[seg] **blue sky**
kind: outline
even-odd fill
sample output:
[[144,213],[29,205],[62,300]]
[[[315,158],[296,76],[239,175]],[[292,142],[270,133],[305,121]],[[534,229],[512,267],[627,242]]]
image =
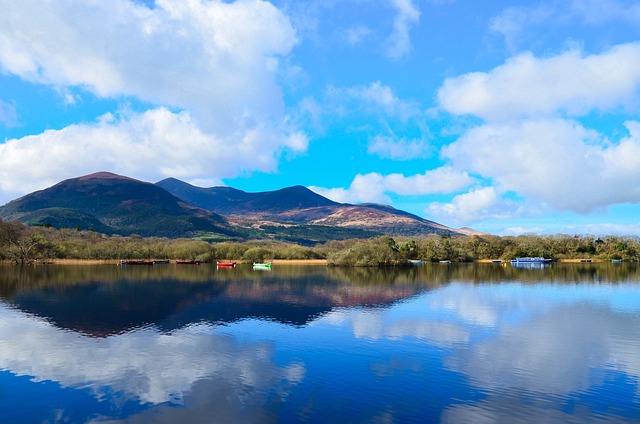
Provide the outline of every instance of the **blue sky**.
[[467,226],[494,234],[561,233],[640,235],[640,2],[620,0],[511,1],[431,0],[113,0],[106,2],[71,0],[0,0],[3,12],[0,18],[0,204],[66,179],[99,171],[109,171],[152,182],[171,176],[201,186],[227,185],[248,191],[264,191],[300,184],[337,201],[385,203],[452,227]]

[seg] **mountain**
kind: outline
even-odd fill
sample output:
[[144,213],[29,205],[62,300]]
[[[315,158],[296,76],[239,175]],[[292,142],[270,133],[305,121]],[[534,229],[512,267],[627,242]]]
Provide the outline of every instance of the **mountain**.
[[410,236],[416,236],[434,233],[441,234],[461,235],[461,232],[387,205],[371,204],[350,205],[334,202],[302,186],[295,186],[273,191],[250,193],[228,187],[200,188],[173,178],[169,178],[155,183],[185,202],[225,216],[231,221],[244,226],[259,222],[264,226],[271,224],[292,224],[338,228],[346,230],[359,230],[371,235],[380,234]]
[[200,188],[173,178],[167,178],[155,184],[187,203],[199,207],[224,215],[269,214],[285,213],[289,211],[315,207],[340,205],[300,185],[273,191],[250,193],[229,187]]
[[29,194],[0,207],[0,218],[7,220],[17,220],[33,225],[50,225],[56,227],[91,229],[109,234],[173,237],[184,237],[204,233],[212,233],[226,238],[237,235],[235,231],[223,217],[210,211],[188,205],[165,190],[153,184],[106,172],[100,172],[86,176],[65,180],[49,188]]
[[381,235],[421,236],[431,234],[463,235],[464,233],[386,205],[372,204],[351,205],[334,202],[302,186],[295,186],[273,191],[250,193],[228,187],[199,188],[171,177],[153,184],[106,172],[99,172],[90,175],[66,180],[46,189],[29,194],[0,207],[0,219],[21,221],[31,225],[49,225],[56,228],[89,229],[108,234],[172,237],[199,237],[209,240],[232,239],[236,240],[259,239],[274,239],[306,245],[312,245],[330,240],[354,238],[368,238]]

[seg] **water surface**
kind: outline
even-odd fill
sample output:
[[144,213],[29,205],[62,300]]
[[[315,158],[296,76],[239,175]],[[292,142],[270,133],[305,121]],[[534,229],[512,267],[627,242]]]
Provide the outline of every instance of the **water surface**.
[[321,423],[528,422],[640,422],[640,268],[632,264],[556,264],[538,269],[520,269],[509,266],[433,264],[406,269],[369,269],[275,266],[272,271],[254,271],[250,266],[231,269],[173,264],[149,267],[77,266],[0,267],[0,422],[195,422],[250,423],[295,422]]

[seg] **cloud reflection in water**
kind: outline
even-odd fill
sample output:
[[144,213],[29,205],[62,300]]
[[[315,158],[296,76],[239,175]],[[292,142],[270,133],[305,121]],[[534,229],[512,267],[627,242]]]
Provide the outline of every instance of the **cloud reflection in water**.
[[272,361],[274,346],[267,342],[248,343],[236,341],[233,337],[217,333],[211,326],[203,324],[194,325],[168,333],[161,333],[151,326],[104,338],[91,338],[69,331],[60,330],[43,320],[32,317],[0,303],[0,338],[2,345],[0,352],[0,369],[7,370],[16,375],[32,376],[34,381],[57,381],[62,387],[91,388],[96,397],[104,397],[105,393],[122,392],[142,403],[160,404],[166,402],[181,403],[183,395],[199,381],[215,378],[218,384],[225,382],[224,391],[230,395],[240,396],[249,389],[254,392],[297,383],[304,378],[305,371],[302,365],[295,363],[279,369]]

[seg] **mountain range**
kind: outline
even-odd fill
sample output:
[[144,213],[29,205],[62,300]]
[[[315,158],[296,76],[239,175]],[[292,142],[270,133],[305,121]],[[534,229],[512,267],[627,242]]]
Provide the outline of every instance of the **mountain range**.
[[97,173],[65,180],[51,187],[24,196],[0,207],[0,218],[4,220],[16,220],[32,225],[44,225],[59,228],[89,229],[108,234],[172,237],[198,237],[208,240],[278,239],[308,245],[335,239],[366,238],[381,235],[421,236],[434,233],[439,234],[462,235],[469,234],[464,230],[456,230],[386,205],[374,204],[343,204],[332,201],[302,186],[287,187],[279,190],[251,193],[229,187],[200,188],[173,178],[168,178],[154,184],[107,172]]

